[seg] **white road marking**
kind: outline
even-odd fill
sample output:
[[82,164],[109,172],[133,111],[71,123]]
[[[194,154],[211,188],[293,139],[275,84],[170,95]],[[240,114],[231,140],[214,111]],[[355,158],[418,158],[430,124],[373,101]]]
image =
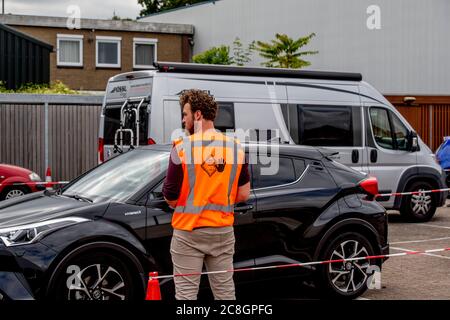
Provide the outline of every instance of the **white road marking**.
[[372,300],[367,298],[362,297],[359,297],[354,300]]
[[[420,255],[424,255],[436,257],[444,259],[446,259],[450,260],[450,257],[446,256],[439,255],[428,253],[424,253]],[[403,248],[395,247],[390,247],[390,249],[392,249],[400,251],[409,252],[414,251],[418,251],[416,250],[407,249]]]
[[425,242],[436,241],[449,240],[450,238],[450,237],[445,237],[441,238],[428,239],[420,240],[416,240],[406,241],[394,242],[390,242],[390,244],[399,244],[416,243],[421,243]]
[[431,227],[435,228],[450,229],[450,227],[446,226],[441,226],[429,224],[416,224],[419,226]]

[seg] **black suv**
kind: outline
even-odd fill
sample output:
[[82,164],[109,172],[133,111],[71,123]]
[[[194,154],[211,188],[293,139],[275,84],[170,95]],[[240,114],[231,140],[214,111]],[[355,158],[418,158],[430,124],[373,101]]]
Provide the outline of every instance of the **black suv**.
[[[170,153],[170,146],[152,145],[127,152],[96,167],[76,179],[59,191],[44,191],[5,201],[0,204],[0,299],[58,299],[83,300],[142,299],[145,295],[147,276],[150,271],[158,271],[160,275],[173,273],[169,248],[172,232],[171,221],[172,211],[164,201],[161,192]],[[235,235],[236,239],[235,268],[287,264],[291,263],[361,257],[388,253],[386,211],[372,198],[377,192],[376,180],[331,160],[323,150],[309,147],[281,145],[263,157],[261,145],[246,145],[246,154],[250,161],[256,157],[258,162],[250,165],[252,188],[250,200],[235,206]],[[279,268],[261,271],[238,272],[234,275],[239,299],[240,284],[265,280],[271,278],[296,277],[307,273],[323,294],[354,299],[366,290],[370,271],[381,265],[382,260],[363,260],[346,263],[336,263],[309,268]],[[163,298],[172,298],[173,280],[161,280]],[[276,174],[268,175],[274,168],[266,159],[278,160],[279,167]]]

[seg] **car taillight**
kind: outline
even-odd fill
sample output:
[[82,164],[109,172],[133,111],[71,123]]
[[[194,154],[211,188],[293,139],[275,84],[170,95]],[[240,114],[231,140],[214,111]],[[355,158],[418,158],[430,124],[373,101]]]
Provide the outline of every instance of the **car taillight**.
[[104,162],[104,142],[103,138],[99,138],[98,141],[98,162],[100,163]]
[[364,192],[368,194],[367,200],[373,200],[374,198],[378,193],[379,192],[378,187],[378,182],[376,177],[369,177],[369,178],[362,180],[359,184],[359,185],[363,190]]
[[148,141],[148,145],[152,145],[157,143],[151,138],[149,138]]

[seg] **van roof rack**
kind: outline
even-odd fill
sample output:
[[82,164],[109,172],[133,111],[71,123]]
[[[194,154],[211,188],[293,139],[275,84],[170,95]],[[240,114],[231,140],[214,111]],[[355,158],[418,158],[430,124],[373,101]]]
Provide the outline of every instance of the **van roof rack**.
[[333,80],[354,81],[361,81],[363,76],[359,73],[337,72],[319,71],[299,70],[276,68],[250,67],[232,66],[186,63],[161,62],[154,62],[154,67],[160,72],[183,73],[232,75],[270,77],[300,78],[309,79]]

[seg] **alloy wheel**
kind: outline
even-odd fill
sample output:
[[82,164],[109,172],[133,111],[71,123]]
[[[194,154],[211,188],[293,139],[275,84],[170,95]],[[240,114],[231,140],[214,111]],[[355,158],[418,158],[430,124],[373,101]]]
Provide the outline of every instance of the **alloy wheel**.
[[423,193],[424,189],[417,190],[421,193],[416,195],[412,195],[411,199],[411,203],[412,209],[415,214],[421,214],[426,215],[429,211],[431,207],[431,201],[432,203],[431,195]]
[[120,273],[111,266],[99,264],[95,264],[87,267],[80,271],[76,276],[76,277],[69,286],[68,296],[68,300],[125,300],[125,283]]
[[[365,260],[360,260],[358,261],[348,261],[340,263],[330,263],[328,269],[330,276],[331,282],[336,289],[344,293],[350,293],[358,291],[365,284],[368,277],[367,274],[367,270],[371,264]],[[332,253],[330,260],[350,259],[355,258],[369,256],[368,251],[362,244],[355,240],[348,240],[341,243]]]

